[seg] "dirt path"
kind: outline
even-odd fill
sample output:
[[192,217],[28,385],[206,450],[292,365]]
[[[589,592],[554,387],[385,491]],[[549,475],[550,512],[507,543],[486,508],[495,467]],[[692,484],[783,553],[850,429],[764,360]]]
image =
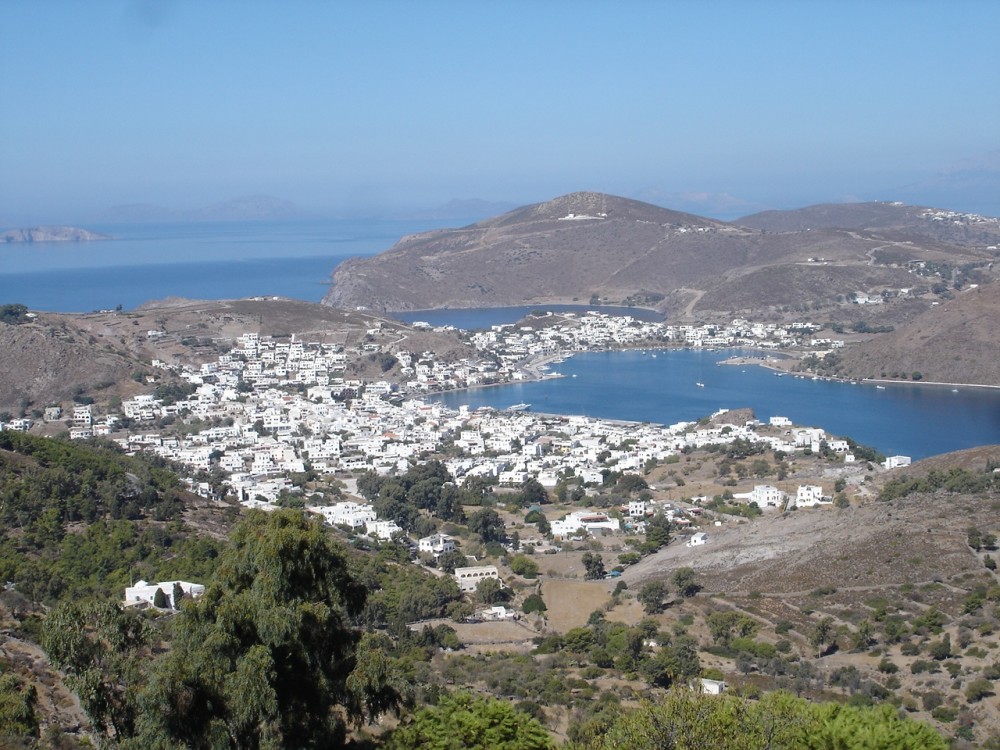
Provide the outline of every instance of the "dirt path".
[[686,293],[692,293],[694,296],[690,302],[685,307],[681,316],[682,318],[689,319],[693,317],[693,310],[696,305],[705,294],[706,290],[701,290],[686,288],[681,288],[677,290]]

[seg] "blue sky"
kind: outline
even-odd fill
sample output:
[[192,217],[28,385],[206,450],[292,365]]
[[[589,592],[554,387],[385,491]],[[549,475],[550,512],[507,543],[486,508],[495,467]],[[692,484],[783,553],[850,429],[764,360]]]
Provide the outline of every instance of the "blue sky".
[[0,3],[0,103],[0,221],[67,220],[119,204],[146,203],[189,209],[241,195],[268,193],[323,212],[435,206],[456,197],[528,203],[579,189],[625,195],[704,191],[780,208],[866,196],[923,178],[954,162],[1000,149],[1000,2],[867,1],[647,2],[472,2],[341,2],[6,0]]

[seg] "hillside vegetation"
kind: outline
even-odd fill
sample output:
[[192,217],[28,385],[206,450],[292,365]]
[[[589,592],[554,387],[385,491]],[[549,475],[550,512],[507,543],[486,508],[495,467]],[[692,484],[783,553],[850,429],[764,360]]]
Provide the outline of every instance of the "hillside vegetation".
[[[696,552],[671,538],[677,531],[655,520],[627,549],[611,538],[573,545],[553,556],[501,546],[566,509],[559,498],[532,484],[502,495],[481,481],[457,485],[439,461],[418,464],[396,476],[361,475],[358,487],[386,516],[424,532],[441,522],[472,551],[500,566],[506,584],[462,596],[453,578],[413,564],[404,545],[376,543],[289,509],[236,517],[236,507],[189,496],[166,465],[104,447],[0,432],[0,501],[5,529],[3,571],[10,583],[0,602],[7,640],[0,658],[0,700],[11,709],[0,717],[0,733],[30,738],[22,745],[76,747],[86,736],[107,747],[328,747],[357,741],[370,748],[477,748],[617,748],[626,736],[634,747],[697,746],[709,737],[740,739],[739,747],[948,747],[939,733],[905,716],[929,719],[960,746],[997,747],[998,720],[993,705],[1000,592],[987,563],[996,545],[997,452],[980,450],[915,465],[906,473],[875,479],[863,466],[840,467],[836,456],[776,456],[759,446],[747,451],[700,450],[648,469],[648,481],[695,492],[733,475],[780,473],[799,482],[828,470],[849,478],[842,486],[868,503],[779,514],[733,516],[722,500],[705,513],[713,544]],[[132,575],[204,581],[207,594],[174,610],[125,611],[115,603]],[[601,508],[652,493],[645,478],[610,473],[604,486],[580,488],[580,503]],[[469,624],[470,600],[523,609],[522,623]],[[699,677],[727,680],[729,697],[700,696],[686,686]],[[227,520],[228,542],[205,536],[197,517],[208,512]],[[626,573],[618,580],[601,578],[617,551]],[[742,549],[743,560],[715,567],[713,554]],[[464,555],[425,563],[443,569],[464,562]],[[65,686],[77,692],[80,709],[73,709]],[[868,545],[859,528],[882,536]],[[588,572],[582,581],[569,573],[576,565]],[[742,538],[727,545],[727,530]]]

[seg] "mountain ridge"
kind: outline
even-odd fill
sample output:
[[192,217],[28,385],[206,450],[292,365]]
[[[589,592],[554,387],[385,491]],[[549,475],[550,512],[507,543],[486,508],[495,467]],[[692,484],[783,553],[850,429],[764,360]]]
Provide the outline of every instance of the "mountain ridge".
[[[651,306],[667,312],[751,312],[791,305],[825,305],[854,292],[913,287],[913,278],[906,264],[918,256],[922,262],[985,265],[997,255],[986,248],[1000,241],[1000,220],[900,204],[863,204],[861,210],[836,206],[757,214],[729,223],[602,193],[578,192],[523,207],[461,228],[443,229],[405,237],[380,255],[345,261],[333,271],[332,287],[322,302],[331,306],[389,311],[455,307],[483,307],[583,301]],[[852,213],[850,222],[830,218],[818,224],[813,214]],[[768,282],[775,273],[786,282],[768,298]]]

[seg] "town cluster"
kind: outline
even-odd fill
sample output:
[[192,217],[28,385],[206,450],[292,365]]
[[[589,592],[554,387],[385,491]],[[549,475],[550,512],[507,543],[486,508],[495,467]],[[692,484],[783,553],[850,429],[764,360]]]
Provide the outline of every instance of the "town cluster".
[[[178,398],[158,398],[150,392],[121,402],[121,412],[96,418],[90,404],[73,407],[71,438],[107,435],[129,452],[148,451],[186,466],[192,490],[209,497],[231,491],[244,506],[270,509],[296,489],[295,475],[346,476],[354,472],[401,473],[426,456],[439,456],[457,481],[476,476],[517,488],[531,478],[550,490],[570,476],[585,484],[601,484],[608,470],[643,475],[644,469],[687,450],[741,440],[765,443],[776,451],[830,450],[853,462],[848,442],[829,438],[821,428],[796,427],[784,416],[732,425],[716,419],[665,425],[629,423],[578,416],[541,415],[526,410],[452,409],[427,397],[426,393],[484,382],[542,376],[545,365],[576,352],[667,339],[697,346],[743,344],[785,346],[800,343],[819,327],[806,323],[789,327],[736,320],[729,326],[672,326],[592,313],[539,327],[506,325],[470,335],[482,357],[443,363],[432,353],[395,352],[403,383],[344,378],[349,359],[371,352],[244,333],[229,351],[197,367],[154,362],[155,367],[171,371],[188,384]],[[624,531],[641,533],[648,517],[662,512],[679,526],[689,525],[697,507],[686,512],[667,503],[633,500],[615,514],[583,509],[551,522],[551,538],[556,541]],[[333,525],[346,526],[375,538],[391,539],[403,533],[393,520],[379,519],[371,504],[343,501],[307,506]],[[820,486],[801,486],[793,496],[767,484],[732,498],[763,508],[800,507],[829,502]],[[436,557],[454,548],[453,540],[438,533],[415,542],[416,549]],[[482,577],[497,577],[494,566],[457,569],[459,586],[474,588]],[[131,600],[149,602],[163,584],[131,591]],[[49,407],[45,419],[63,419],[59,407]],[[692,547],[708,541],[702,531],[689,539]],[[544,547],[547,539],[523,540]]]
[[[122,402],[120,413],[96,418],[90,404],[73,407],[71,438],[111,437],[128,451],[147,450],[187,466],[193,473],[215,471],[242,503],[274,503],[283,492],[294,492],[292,476],[310,469],[321,476],[370,470],[383,474],[405,471],[411,463],[448,447],[447,467],[456,479],[479,475],[516,487],[531,477],[550,489],[566,476],[598,484],[609,466],[620,472],[641,474],[645,466],[691,448],[743,439],[768,443],[773,449],[790,452],[821,444],[853,461],[845,441],[828,440],[820,428],[796,428],[781,417],[772,418],[771,429],[761,433],[759,423],[720,427],[684,422],[668,426],[614,422],[581,416],[563,417],[516,411],[452,409],[425,397],[424,393],[472,385],[487,379],[503,382],[539,376],[538,364],[582,351],[666,338],[697,346],[741,344],[785,346],[799,343],[819,327],[809,323],[781,326],[736,320],[729,326],[671,326],[594,313],[581,316],[561,315],[568,322],[539,327],[504,325],[470,335],[483,357],[443,363],[432,353],[396,352],[403,383],[343,378],[351,353],[344,348],[244,333],[230,351],[198,367],[174,365],[154,360],[154,366],[174,372],[190,384],[191,394],[169,401],[147,393]],[[219,490],[204,481],[193,484],[202,494]],[[49,407],[45,419],[62,419],[60,407]],[[31,425],[7,424],[6,428],[23,429]],[[186,429],[173,429],[183,421]]]

